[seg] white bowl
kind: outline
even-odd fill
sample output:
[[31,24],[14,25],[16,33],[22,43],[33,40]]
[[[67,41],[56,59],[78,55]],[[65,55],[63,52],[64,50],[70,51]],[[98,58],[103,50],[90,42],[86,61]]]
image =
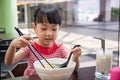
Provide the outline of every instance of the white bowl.
[[[54,69],[49,66],[45,61],[46,60],[41,60],[41,61],[46,67],[47,68],[43,68],[39,61],[35,61],[34,63],[34,67],[39,77],[43,80],[65,80],[69,79],[69,78],[74,70],[76,63],[71,60],[70,61],[67,67],[63,68],[54,68]],[[65,62],[66,60],[67,59],[57,58],[52,58],[50,59],[46,59],[52,64],[61,64]]]

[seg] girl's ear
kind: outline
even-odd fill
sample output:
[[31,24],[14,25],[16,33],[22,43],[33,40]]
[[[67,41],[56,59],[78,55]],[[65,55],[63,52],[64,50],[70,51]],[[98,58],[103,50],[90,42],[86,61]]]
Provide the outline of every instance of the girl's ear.
[[37,28],[36,30],[37,26],[33,21],[32,26],[33,28],[36,34],[37,34]]
[[32,24],[33,29],[35,30],[36,26],[34,22]]

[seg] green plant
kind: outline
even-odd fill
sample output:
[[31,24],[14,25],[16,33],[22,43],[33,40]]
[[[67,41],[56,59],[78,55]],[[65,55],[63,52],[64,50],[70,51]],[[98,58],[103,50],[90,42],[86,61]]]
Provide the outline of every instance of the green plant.
[[119,17],[120,13],[120,8],[112,8],[111,12],[112,10],[111,15],[111,19],[117,21],[115,20],[119,20],[120,15]]

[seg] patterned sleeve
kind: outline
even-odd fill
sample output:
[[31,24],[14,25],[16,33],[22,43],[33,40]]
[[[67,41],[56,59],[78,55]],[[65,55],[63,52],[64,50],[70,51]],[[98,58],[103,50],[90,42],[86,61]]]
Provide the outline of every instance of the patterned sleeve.
[[24,59],[27,60],[29,56],[30,51],[28,47],[23,47],[25,48],[21,48],[21,50],[24,50],[26,55]]
[[68,54],[68,51],[66,47],[62,44],[61,44],[60,48],[59,46],[60,50],[61,58],[65,58]]

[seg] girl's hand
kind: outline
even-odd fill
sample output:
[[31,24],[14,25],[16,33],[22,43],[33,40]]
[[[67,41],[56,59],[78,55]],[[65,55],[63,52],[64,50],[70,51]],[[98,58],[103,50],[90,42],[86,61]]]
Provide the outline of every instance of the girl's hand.
[[76,58],[80,56],[82,52],[80,47],[76,47],[70,51],[73,52],[73,57]]
[[23,47],[30,45],[31,45],[31,42],[28,40],[33,40],[33,38],[29,35],[25,35],[21,36],[15,39],[11,42],[11,46],[18,48]]

